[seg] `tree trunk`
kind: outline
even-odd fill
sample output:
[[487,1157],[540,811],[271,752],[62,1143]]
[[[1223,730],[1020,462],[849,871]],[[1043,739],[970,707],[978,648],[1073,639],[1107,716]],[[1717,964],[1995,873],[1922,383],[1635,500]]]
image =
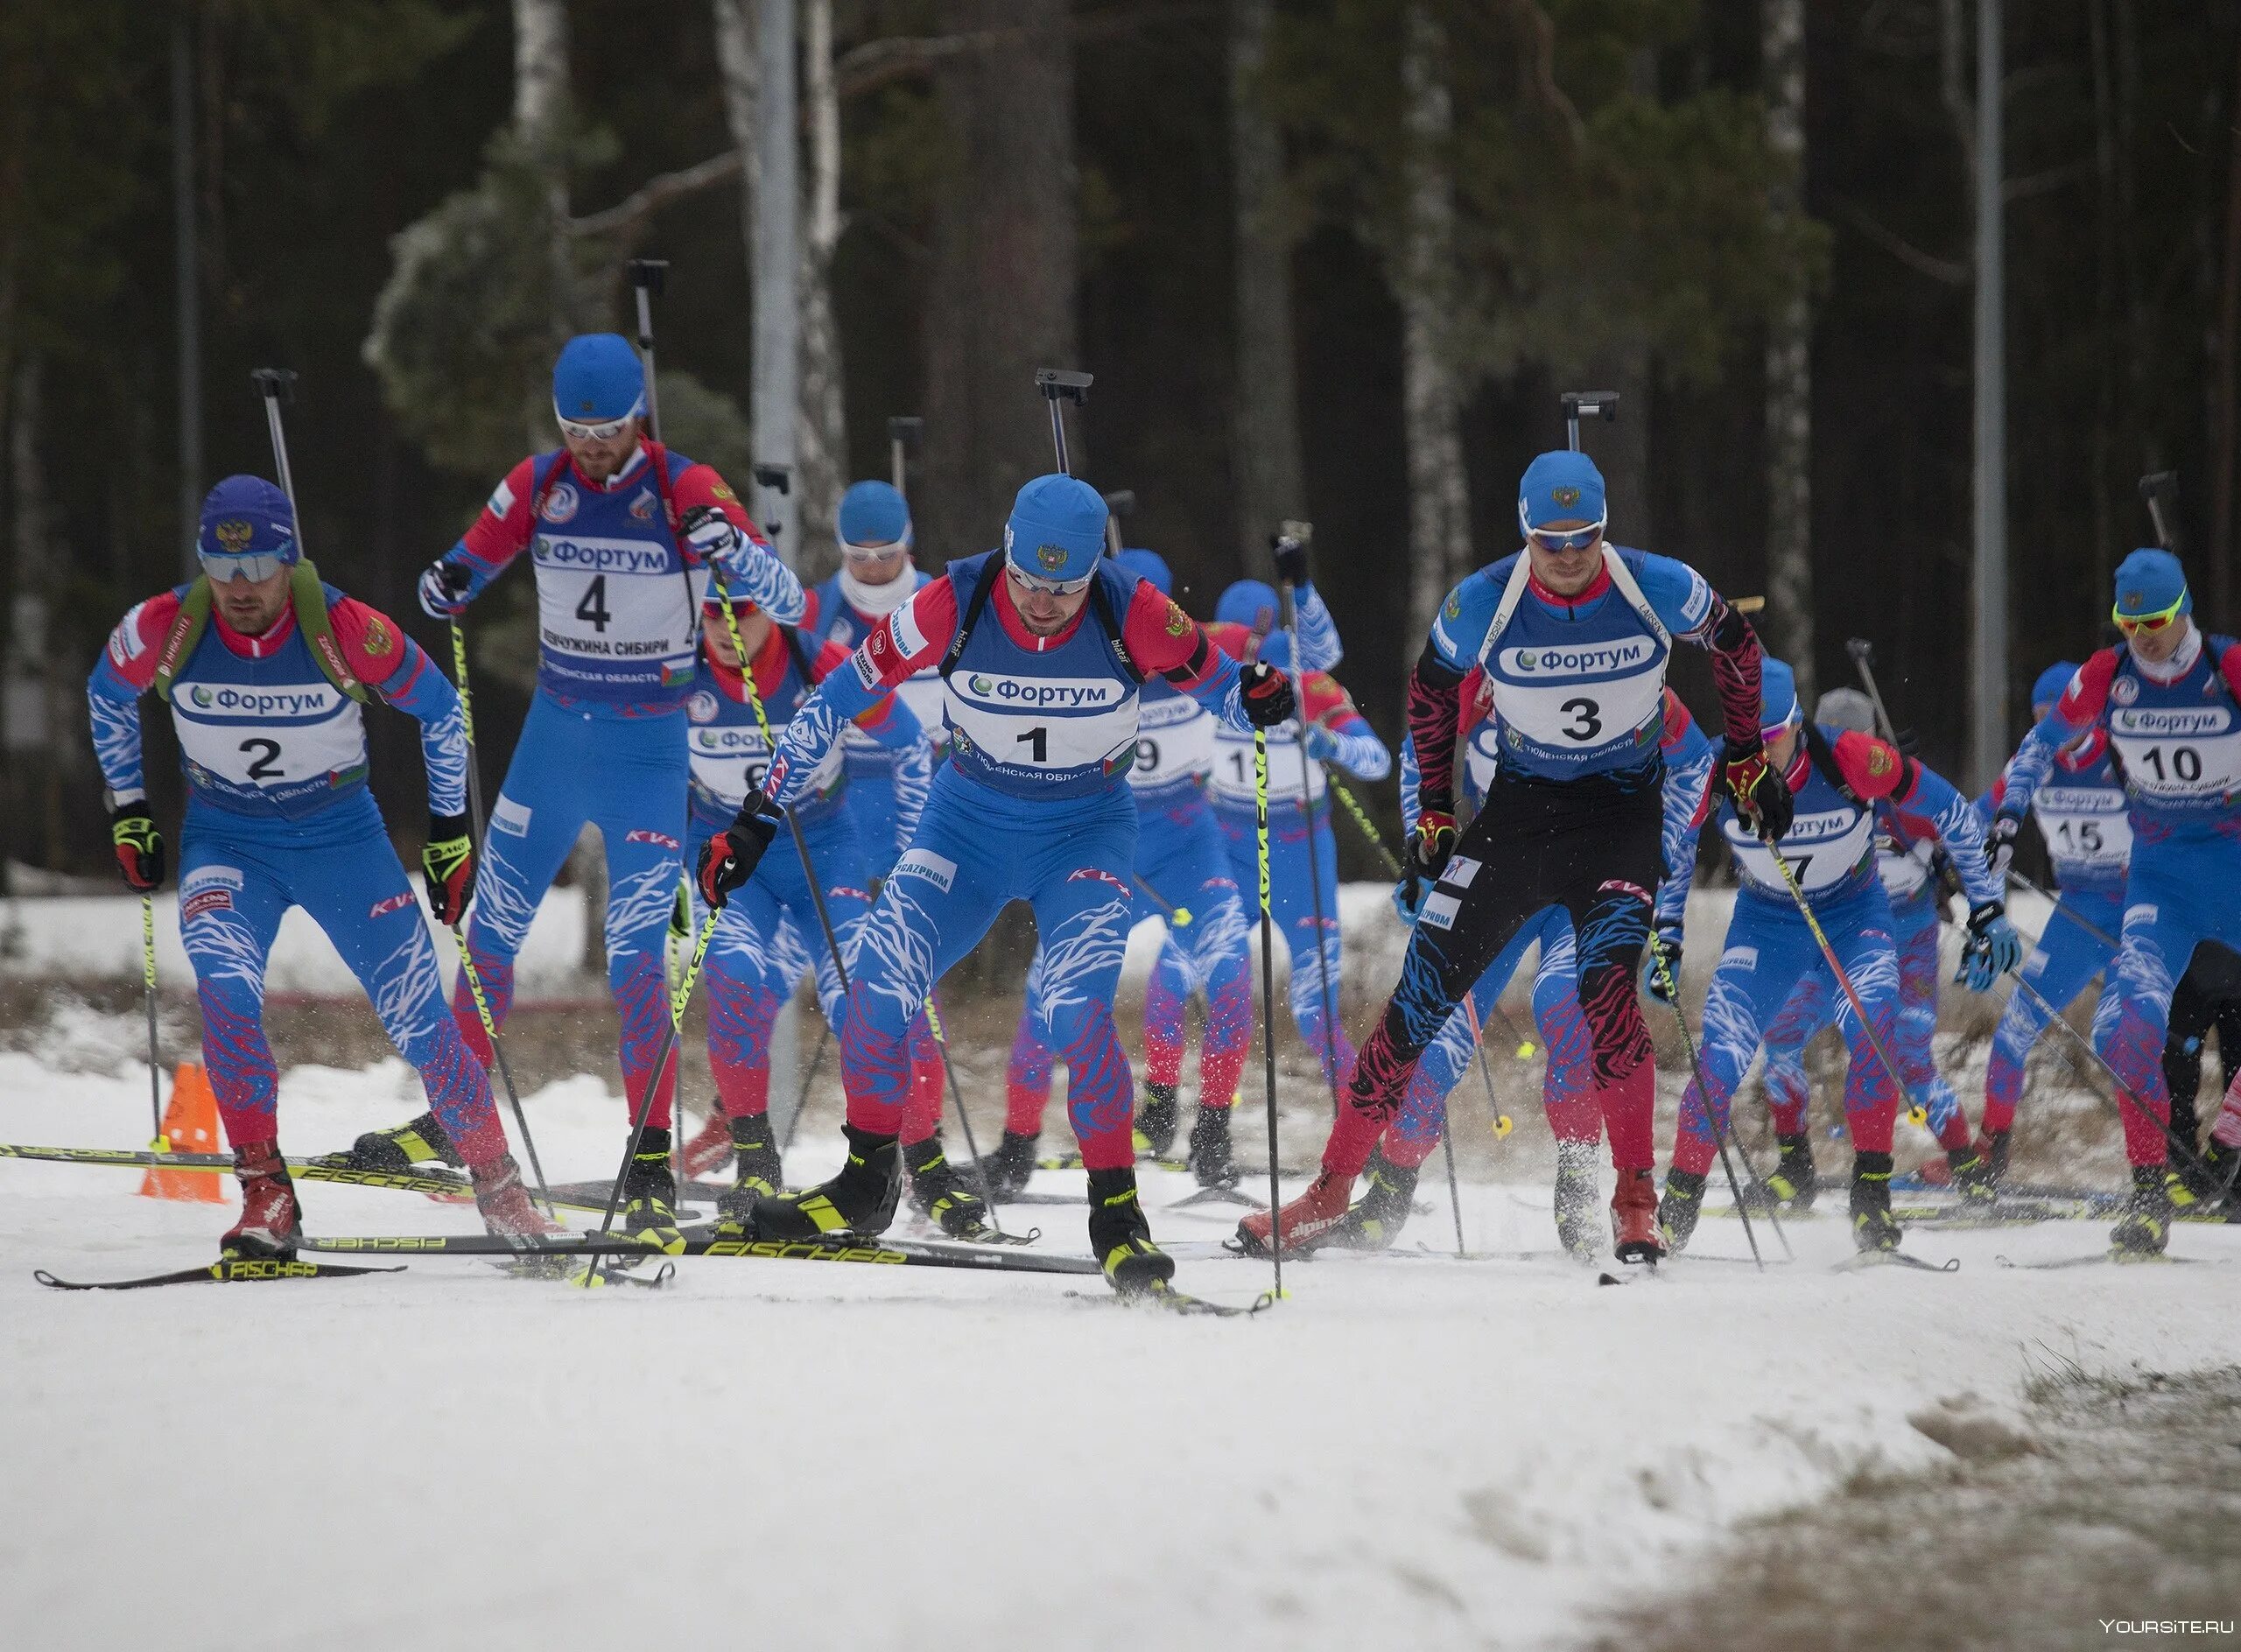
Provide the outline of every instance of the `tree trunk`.
[[1406,11],[1402,67],[1406,149],[1403,245],[1397,295],[1402,317],[1404,420],[1409,482],[1410,561],[1409,636],[1427,633],[1446,594],[1472,566],[1467,490],[1461,443],[1462,393],[1450,343],[1449,320],[1454,312],[1454,210],[1451,168],[1452,105],[1443,72],[1444,30],[1427,4],[1412,4]]
[[741,158],[740,219],[747,267],[751,278],[755,256],[755,203],[762,185],[761,151],[755,136],[760,75],[755,41],[757,0],[712,0],[715,41],[727,130]]
[[[947,60],[937,73],[939,100],[957,158],[937,187],[926,310],[927,420],[917,557],[923,566],[995,545],[1015,494],[1029,479],[1052,469],[1046,418],[1031,377],[1037,366],[1077,366],[1078,204],[1073,137],[1073,54],[1066,0],[945,0],[938,11],[945,33],[1017,31],[1005,45]],[[1083,468],[1086,446],[1078,425],[1071,433],[1076,469]]]
[[1230,11],[1230,116],[1235,247],[1236,403],[1233,433],[1241,568],[1258,575],[1268,536],[1282,520],[1306,515],[1292,320],[1289,238],[1277,217],[1284,162],[1281,133],[1268,113],[1262,83],[1273,0],[1233,0]]
[[[1766,428],[1768,505],[1767,641],[1794,668],[1802,704],[1811,706],[1815,691],[1810,496],[1811,419],[1810,309],[1802,273],[1770,315],[1766,357]],[[1769,207],[1779,218],[1798,214],[1804,169],[1805,20],[1803,0],[1765,0],[1762,13],[1762,67],[1769,147],[1785,172]]]
[[[574,331],[575,270],[568,225],[570,207],[566,150],[570,78],[570,39],[566,0],[512,0],[515,36],[515,124],[544,184],[551,328],[556,349]],[[542,449],[553,441],[548,396],[533,390],[525,411],[532,448]]]
[[5,834],[8,847],[25,858],[57,866],[52,825],[39,853],[32,850],[32,822],[46,820],[54,772],[53,749],[58,733],[48,689],[51,559],[46,539],[47,514],[46,477],[37,441],[43,418],[43,360],[37,353],[25,352],[16,372],[11,388],[9,453],[12,501],[13,596],[10,610],[4,678],[4,746],[11,780],[4,803],[16,829]]
[[840,109],[832,69],[832,0],[803,0],[804,88],[808,135],[808,173],[800,270],[801,324],[799,407],[796,435],[798,566],[804,579],[821,578],[837,564],[834,517],[848,470],[841,343],[833,313],[830,282],[832,263],[843,227],[839,206],[841,158]]

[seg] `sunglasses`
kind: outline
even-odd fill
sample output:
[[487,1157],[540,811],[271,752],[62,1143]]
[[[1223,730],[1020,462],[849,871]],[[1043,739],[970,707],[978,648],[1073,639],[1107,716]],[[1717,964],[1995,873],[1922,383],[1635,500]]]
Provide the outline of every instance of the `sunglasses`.
[[560,431],[565,437],[574,439],[607,440],[614,439],[633,425],[639,415],[639,405],[635,405],[630,411],[621,418],[599,423],[582,423],[556,415]]
[[2142,631],[2152,633],[2160,631],[2179,618],[2188,598],[2183,594],[2166,608],[2153,613],[2129,616],[2112,606],[2111,619],[2123,634],[2128,636]]
[[1053,595],[1068,595],[1078,593],[1086,588],[1095,576],[1094,572],[1071,580],[1055,580],[1030,574],[1007,562],[1006,571],[1009,578],[1027,589]]
[[270,553],[252,553],[241,555],[220,554],[200,554],[200,566],[214,584],[223,584],[241,578],[257,583],[272,577],[288,566],[280,556]]
[[905,542],[895,542],[884,545],[858,545],[843,542],[841,551],[846,559],[853,562],[883,564],[890,563],[908,554],[910,547]]

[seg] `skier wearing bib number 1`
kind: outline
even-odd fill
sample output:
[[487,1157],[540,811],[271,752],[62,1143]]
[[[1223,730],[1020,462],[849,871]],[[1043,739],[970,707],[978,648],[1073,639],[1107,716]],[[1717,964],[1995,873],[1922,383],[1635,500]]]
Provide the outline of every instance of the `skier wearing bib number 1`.
[[[711,574],[783,623],[800,618],[804,598],[795,575],[769,553],[736,497],[713,469],[675,453],[643,435],[644,379],[636,350],[616,334],[574,337],[558,353],[552,399],[565,448],[520,461],[501,483],[462,540],[421,576],[420,603],[433,618],[453,619],[525,550],[535,570],[539,621],[537,690],[487,826],[481,879],[466,938],[496,1020],[511,1002],[514,964],[538,903],[587,821],[601,830],[611,887],[604,924],[610,988],[621,1016],[620,1065],[633,1117],[643,1104],[647,1126],[626,1187],[626,1227],[673,1226],[674,1185],[668,1165],[674,1063],[660,1076],[648,1070],[669,1013],[664,973],[664,940],[679,882],[687,815],[687,699],[695,685],[698,620]],[[353,1154],[376,1163],[444,1151],[427,1119],[361,1138]],[[465,980],[453,989],[453,1012],[478,1058],[493,1058]]]
[[361,705],[369,695],[418,720],[432,819],[424,863],[429,903],[440,922],[455,923],[475,879],[466,818],[466,738],[457,693],[425,653],[386,616],[324,583],[300,553],[287,496],[261,477],[232,476],[207,496],[198,531],[200,578],[133,608],[116,626],[88,685],[93,738],[109,796],[117,860],[128,886],[145,895],[163,882],[163,848],[145,805],[138,698],[152,691],[170,704],[189,790],[180,849],[180,935],[197,976],[204,1055],[242,1190],[242,1215],[222,1241],[228,1256],[289,1257],[301,1226],[294,1187],[277,1144],[277,1068],[261,1023],[265,960],[286,910],[299,905],[318,923],[363,984],[393,1044],[418,1070],[432,1110],[472,1177],[476,1201],[492,1233],[522,1235],[551,1231],[529,1203],[493,1105],[489,1082],[445,1010],[434,946],[370,791]]
[[1038,477],[1021,490],[1006,526],[1004,549],[960,559],[888,617],[793,716],[762,791],[699,853],[697,876],[704,898],[719,906],[749,876],[779,827],[771,805],[792,805],[818,772],[841,726],[930,662],[940,663],[950,749],[912,840],[861,931],[840,1040],[849,1157],[837,1177],[813,1189],[758,1199],[751,1220],[762,1238],[882,1233],[892,1221],[901,1187],[897,1139],[909,1081],[907,1027],[943,974],[979,941],[1004,903],[1019,897],[1033,906],[1044,953],[1042,1041],[1070,1065],[1069,1114],[1089,1177],[1091,1244],[1116,1290],[1149,1290],[1172,1276],[1173,1262],[1154,1244],[1135,1193],[1132,1078],[1111,1011],[1133,910],[1137,817],[1126,775],[1135,756],[1141,685],[1156,672],[1233,725],[1275,726],[1292,711],[1283,678],[1262,666],[1238,668],[1172,601],[1102,558],[1106,508],[1096,490],[1064,474]]
[[2055,773],[2058,755],[2082,735],[2105,730],[2129,798],[2132,840],[2116,963],[2117,991],[2104,994],[2095,1016],[2095,1044],[2116,1077],[2133,1192],[2111,1234],[2113,1255],[2139,1258],[2163,1252],[2175,1207],[2192,1204],[2195,1196],[2167,1163],[2168,1094],[2160,1066],[2174,984],[2203,939],[2241,945],[2241,910],[2230,895],[2241,882],[2241,642],[2204,633],[2191,621],[2192,598],[2178,559],[2160,549],[2136,549],[2117,569],[2111,616],[2125,641],[2090,655],[2007,763],[1986,852],[1995,872],[2004,874],[2024,818]]
[[[1409,850],[1412,872],[1434,884],[1412,932],[1400,981],[1375,1030],[1361,1048],[1317,1179],[1280,1213],[1285,1248],[1310,1246],[1346,1217],[1352,1185],[1404,1100],[1415,1069],[1459,1002],[1521,924],[1551,903],[1565,908],[1577,935],[1580,997],[1592,1049],[1591,1069],[1619,1177],[1612,1205],[1615,1250],[1622,1261],[1654,1261],[1660,1254],[1653,1174],[1654,1065],[1633,982],[1661,866],[1662,688],[1675,637],[1710,649],[1728,740],[1723,783],[1764,832],[1777,836],[1788,826],[1790,795],[1767,765],[1759,737],[1760,648],[1748,623],[1686,565],[1606,542],[1604,478],[1585,454],[1558,450],[1536,458],[1523,475],[1518,511],[1526,547],[1469,577],[1449,594],[1409,680],[1409,723],[1421,769],[1420,812]],[[1480,813],[1458,841],[1453,765],[1465,679],[1474,665],[1483,668],[1503,732],[1497,769]],[[1240,1224],[1240,1242],[1262,1252],[1271,1244],[1275,1213],[1261,1212]]]

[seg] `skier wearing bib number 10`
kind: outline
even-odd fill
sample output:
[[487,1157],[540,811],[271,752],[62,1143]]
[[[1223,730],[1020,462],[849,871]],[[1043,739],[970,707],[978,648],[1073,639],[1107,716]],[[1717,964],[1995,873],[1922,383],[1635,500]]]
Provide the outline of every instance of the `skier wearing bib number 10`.
[[[1661,1253],[1653,1179],[1654,1066],[1633,983],[1661,870],[1662,687],[1675,636],[1710,649],[1728,740],[1723,783],[1761,831],[1777,837],[1789,825],[1790,795],[1767,765],[1760,741],[1760,647],[1749,624],[1685,564],[1608,543],[1603,475],[1583,453],[1544,453],[1523,474],[1518,510],[1526,547],[1467,578],[1448,595],[1409,679],[1409,728],[1420,763],[1419,819],[1409,848],[1411,871],[1434,884],[1412,932],[1399,984],[1358,1061],[1317,1179],[1280,1213],[1285,1249],[1310,1246],[1346,1217],[1352,1184],[1405,1099],[1415,1069],[1459,1002],[1521,924],[1552,903],[1566,910],[1577,938],[1577,971],[1594,1080],[1618,1175],[1612,1208],[1615,1252],[1623,1262],[1654,1262]],[[1473,665],[1483,668],[1503,735],[1485,807],[1458,841],[1453,756],[1463,717],[1461,689]],[[1271,1245],[1277,1213],[1260,1212],[1240,1224],[1240,1243],[1262,1253]]]
[[[800,618],[804,598],[795,575],[769,553],[736,497],[713,469],[671,452],[643,433],[645,383],[638,355],[619,334],[573,337],[558,355],[552,400],[565,448],[523,460],[503,479],[466,536],[420,578],[420,603],[432,617],[454,620],[524,550],[531,556],[539,612],[537,690],[487,826],[481,880],[465,939],[498,1022],[512,999],[513,966],[539,901],[587,822],[601,829],[611,888],[604,924],[610,990],[621,1016],[619,1060],[633,1119],[643,1106],[647,1127],[625,1188],[627,1228],[673,1227],[674,1179],[668,1166],[674,1062],[659,1076],[648,1070],[670,1013],[664,975],[664,938],[680,881],[687,817],[688,738],[685,704],[695,685],[699,618],[712,572],[732,598],[749,600],[782,623]],[[353,1156],[377,1164],[446,1150],[427,1119],[361,1138]],[[453,1012],[478,1058],[494,1059],[465,980],[454,987]]]
[[704,898],[720,906],[751,874],[778,829],[773,805],[790,806],[812,781],[841,726],[932,661],[942,670],[950,750],[912,839],[861,932],[840,1042],[849,1156],[839,1174],[818,1187],[758,1199],[752,1225],[766,1239],[881,1234],[893,1220],[901,1186],[897,1137],[909,1083],[907,1028],[938,981],[980,938],[1007,901],[1023,898],[1033,907],[1044,954],[1042,1041],[1070,1065],[1069,1114],[1089,1177],[1091,1244],[1108,1282],[1123,1293],[1154,1289],[1172,1276],[1173,1262],[1155,1246],[1137,1199],[1134,1165],[1132,1075],[1113,1023],[1113,998],[1133,917],[1137,814],[1126,776],[1135,757],[1141,685],[1156,672],[1230,724],[1272,728],[1292,713],[1292,695],[1280,673],[1229,660],[1174,601],[1103,559],[1106,507],[1096,490],[1066,475],[1040,476],[1021,490],[1006,526],[1004,549],[960,559],[889,616],[792,717],[764,787],[699,854],[697,877]]
[[2065,748],[2083,735],[2105,729],[2128,792],[2132,840],[2116,963],[2117,991],[2103,995],[2095,1016],[2095,1046],[2115,1075],[2133,1192],[2111,1236],[2116,1256],[2153,1256],[2164,1251],[2175,1207],[2191,1205],[2195,1196],[2167,1163],[2168,1094],[2160,1066],[2174,984],[2203,939],[2241,945],[2241,910],[2229,895],[2241,882],[2241,642],[2204,633],[2191,621],[2192,599],[2179,559],[2161,549],[2137,549],[2117,568],[2111,616],[2125,641],[2092,654],[2023,741],[2005,770],[1986,850],[1995,873],[2004,873],[2023,821]]
[[472,1177],[476,1201],[492,1233],[518,1235],[551,1231],[530,1205],[494,1108],[489,1082],[445,1010],[434,946],[370,791],[361,704],[370,695],[419,721],[432,818],[425,861],[430,904],[440,922],[455,923],[475,879],[466,817],[466,739],[457,692],[420,649],[386,616],[324,583],[299,550],[287,496],[263,478],[236,475],[221,482],[205,499],[196,545],[202,573],[192,582],[137,605],[117,625],[88,684],[93,740],[109,795],[116,857],[127,885],[144,895],[161,886],[165,857],[145,801],[138,698],[151,691],[170,704],[188,784],[179,880],[182,939],[197,976],[204,1055],[242,1191],[242,1215],[222,1241],[228,1256],[290,1257],[301,1224],[292,1182],[277,1146],[277,1068],[261,1024],[264,964],[286,910],[299,905],[319,924],[362,982],[395,1047],[419,1071],[432,1111]]

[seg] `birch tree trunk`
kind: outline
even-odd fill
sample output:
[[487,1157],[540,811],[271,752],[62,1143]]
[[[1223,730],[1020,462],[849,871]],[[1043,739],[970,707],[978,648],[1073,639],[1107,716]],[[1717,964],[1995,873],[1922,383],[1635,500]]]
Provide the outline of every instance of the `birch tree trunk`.
[[[1768,503],[1767,642],[1775,653],[1793,665],[1802,704],[1810,706],[1815,693],[1810,496],[1811,418],[1810,310],[1802,275],[1770,314],[1766,356],[1766,429]],[[1804,163],[1805,0],[1763,0],[1762,59],[1769,147],[1782,168],[1784,181],[1777,186],[1769,209],[1780,218],[1800,212]]]
[[712,0],[714,35],[727,128],[741,160],[740,216],[746,266],[751,278],[755,258],[755,204],[762,184],[761,151],[755,137],[760,76],[756,44],[757,0]]
[[801,327],[799,409],[796,435],[797,507],[800,535],[796,549],[804,579],[821,578],[837,564],[834,521],[839,496],[847,482],[847,458],[841,344],[832,306],[831,264],[844,226],[839,204],[841,165],[839,102],[833,74],[832,0],[803,0],[804,86],[808,136],[808,173],[800,269]]
[[1235,248],[1236,402],[1233,423],[1234,466],[1241,568],[1258,577],[1268,536],[1283,519],[1306,516],[1293,333],[1289,240],[1277,217],[1284,164],[1281,133],[1268,111],[1263,86],[1272,0],[1233,0],[1230,9],[1230,117]]
[[1447,592],[1471,567],[1467,489],[1461,444],[1461,394],[1449,336],[1454,292],[1454,208],[1451,171],[1452,104],[1443,73],[1445,32],[1427,4],[1411,4],[1405,16],[1402,68],[1406,153],[1403,243],[1398,296],[1402,319],[1404,424],[1408,453],[1410,535],[1409,636],[1427,633]]

